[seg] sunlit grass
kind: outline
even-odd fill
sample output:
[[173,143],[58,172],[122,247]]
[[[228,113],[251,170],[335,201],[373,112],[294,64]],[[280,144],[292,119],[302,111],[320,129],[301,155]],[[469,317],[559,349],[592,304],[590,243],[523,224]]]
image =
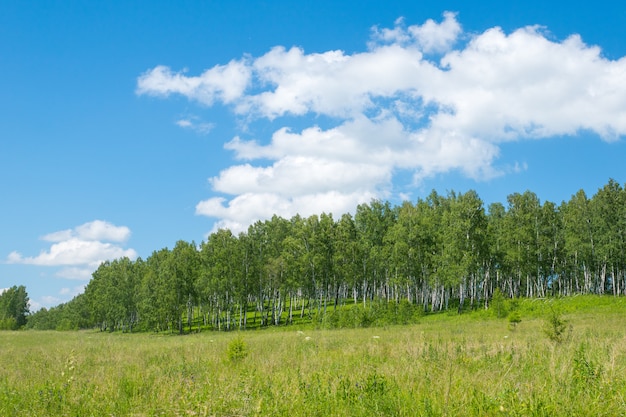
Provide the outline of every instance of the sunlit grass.
[[[606,298],[594,303],[585,298],[520,303],[521,323],[512,331],[506,319],[497,319],[486,313],[424,315],[416,325],[358,329],[324,330],[289,328],[226,333],[206,332],[184,336],[87,332],[0,332],[0,416],[38,416],[57,415],[80,416],[189,416],[259,416],[278,415],[301,416],[360,416],[383,415],[412,416],[549,416],[568,415],[620,416],[626,414],[626,308],[622,299]],[[555,303],[573,329],[571,337],[560,344],[553,343],[541,332],[548,303]],[[242,343],[245,354],[232,359],[232,348]]]

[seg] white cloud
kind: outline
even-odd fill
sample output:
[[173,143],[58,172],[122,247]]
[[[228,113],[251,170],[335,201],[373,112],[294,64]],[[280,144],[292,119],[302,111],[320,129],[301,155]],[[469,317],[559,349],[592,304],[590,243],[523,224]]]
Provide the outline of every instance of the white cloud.
[[88,240],[100,240],[116,242],[125,242],[130,236],[130,229],[125,226],[116,226],[107,222],[99,220],[94,220],[96,221],[89,222],[77,227],[76,230],[78,238]]
[[51,233],[40,238],[45,241],[56,242],[61,242],[76,239],[81,240],[96,241],[125,242],[130,236],[130,229],[125,226],[116,226],[110,223],[100,220],[97,220],[80,225],[75,228]]
[[462,31],[461,26],[456,19],[456,13],[449,12],[445,12],[443,22],[438,23],[429,18],[423,25],[414,25],[404,28],[404,18],[397,19],[393,29],[385,28],[381,29],[375,26],[372,30],[372,37],[374,41],[369,44],[376,47],[376,42],[398,44],[408,46],[412,44],[416,46],[424,53],[440,53],[448,51],[457,40]]
[[456,18],[456,13],[444,12],[444,21],[440,24],[429,18],[423,25],[416,25],[408,27],[408,31],[424,52],[446,52],[456,41],[461,32],[461,27]]
[[[6,262],[12,264],[23,264],[50,267],[63,267],[54,274],[56,277],[70,280],[89,281],[93,272],[103,261],[117,259],[123,257],[134,259],[138,256],[135,250],[123,248],[121,245],[129,239],[131,234],[130,229],[125,226],[117,226],[101,220],[95,220],[73,228],[50,233],[41,237],[41,240],[52,243],[48,249],[40,252],[38,256],[24,256],[15,250],[7,256]],[[43,307],[49,307],[67,301],[69,296],[73,297],[81,293],[86,285],[80,285],[72,288],[63,288],[59,294],[63,298],[48,295],[41,297],[38,301],[30,300],[30,310],[35,311]]]
[[45,235],[40,238],[42,240],[52,242],[59,242],[71,239],[75,236],[75,232],[70,229],[66,229],[68,230],[64,230],[55,232]]
[[102,262],[108,259],[116,259],[122,257],[136,258],[137,254],[133,249],[124,249],[113,244],[96,241],[81,240],[77,238],[72,238],[65,241],[54,243],[49,250],[41,252],[38,256],[32,257],[24,257],[17,252],[12,252],[7,259],[11,263],[17,263],[44,266],[75,265],[87,265],[96,267]]
[[35,312],[41,309],[43,306],[42,304],[38,302],[31,299],[29,299],[28,303],[28,307],[30,312]]
[[251,70],[245,61],[232,61],[226,65],[217,65],[196,77],[186,77],[183,72],[173,72],[170,68],[160,65],[148,71],[138,78],[137,94],[144,94],[167,97],[171,94],[181,94],[207,105],[211,105],[215,101],[231,102],[242,95],[249,82]]
[[86,285],[80,285],[72,287],[64,287],[60,289],[56,295],[46,295],[42,296],[37,300],[29,299],[29,310],[34,313],[42,308],[50,308],[69,301],[73,298],[80,294],[84,292]]
[[74,267],[67,267],[63,268],[55,273],[55,276],[66,279],[75,280],[81,280],[88,281],[91,279],[94,268]]
[[5,261],[9,264],[20,263],[22,259],[22,255],[18,252],[17,251],[13,251],[7,256],[7,260]]
[[193,126],[193,123],[188,119],[181,119],[175,122],[180,127],[185,128],[189,128]]
[[314,113],[340,117],[353,117],[375,107],[373,99],[379,97],[393,97],[397,94],[413,90],[424,81],[420,79],[420,73],[426,73],[433,70],[431,63],[422,60],[422,55],[419,51],[394,44],[381,46],[373,51],[346,56],[342,51],[329,51],[324,53],[306,54],[302,49],[294,47],[288,50],[282,47],[276,47],[263,56],[254,61],[253,67],[260,83],[269,87],[262,92],[243,96],[234,110],[239,114],[248,113],[257,114],[271,119],[288,114],[299,115]]
[[107,222],[98,220],[86,223],[75,228],[56,232],[45,235],[41,239],[45,241],[54,242],[48,250],[44,250],[38,256],[26,257],[15,251],[10,253],[7,258],[7,263],[36,265],[43,266],[73,266],[77,268],[69,268],[61,271],[56,275],[72,279],[85,279],[85,270],[93,271],[103,261],[124,257],[137,258],[137,253],[132,249],[124,249],[119,244],[127,240],[130,236],[130,230],[124,226],[116,226]]
[[217,197],[202,201],[196,205],[196,214],[219,218],[214,227],[213,232],[221,228],[227,228],[235,232],[245,231],[253,221],[271,218],[274,214],[288,218],[297,213],[305,217],[323,212],[330,213],[345,213],[351,211],[359,204],[369,202],[378,195],[369,192],[341,193],[334,191],[330,191],[325,193],[304,195],[296,197],[285,197],[277,194],[247,193],[239,195],[227,202],[224,198]]
[[498,28],[491,29],[471,41],[464,50],[451,52],[441,60],[446,70],[440,74],[441,82],[424,89],[424,96],[449,106],[454,112],[439,112],[432,120],[431,128],[458,129],[495,142],[529,137],[536,138],[575,133],[582,129],[588,129],[609,140],[626,133],[626,85],[623,81],[626,74],[626,59],[611,61],[602,58],[598,47],[587,47],[576,34],[560,43],[549,41],[536,27],[528,27],[507,35]]
[[68,287],[62,288],[59,292],[59,294],[65,296],[69,296],[74,297],[84,292],[85,286],[86,285],[82,285],[71,288],[66,288]]
[[222,171],[219,176],[211,179],[211,183],[216,191],[237,195],[248,192],[259,193],[271,193],[279,195],[295,196],[312,194],[327,191],[330,183],[335,191],[344,192],[361,188],[366,184],[376,184],[391,177],[386,166],[380,167],[374,164],[366,164],[346,163],[336,160],[296,156],[285,156],[269,167],[254,167],[248,164],[235,166]]
[[[626,134],[626,58],[612,61],[602,56],[600,47],[586,45],[577,34],[560,41],[549,38],[544,29],[534,26],[519,29],[508,34],[496,26],[478,34],[464,33],[454,13],[446,12],[441,22],[429,20],[420,25],[408,26],[399,18],[392,29],[373,28],[367,51],[351,54],[336,50],[309,54],[300,48],[277,46],[258,58],[248,57],[215,67],[194,78],[159,65],[138,78],[138,94],[165,95],[176,93],[208,105],[220,102],[228,106],[234,114],[267,119],[274,127],[273,137],[257,140],[231,139],[225,146],[241,162],[208,179],[215,191],[232,197],[213,197],[197,204],[196,213],[218,218],[217,226],[244,229],[251,221],[277,214],[285,216],[325,211],[343,212],[373,197],[384,197],[393,190],[392,181],[398,171],[410,171],[416,184],[426,177],[455,170],[477,180],[527,169],[524,165],[497,166],[501,142],[577,134],[581,130],[593,132],[605,140],[615,140]],[[282,116],[298,116],[312,124],[297,132],[281,124]],[[314,125],[314,115],[327,116],[333,125],[323,129]]]
[[33,311],[37,311],[40,307],[44,306],[48,306],[48,307],[56,305],[63,301],[59,298],[54,296],[42,296],[40,300],[41,300],[41,303],[31,301],[31,306],[33,306]]
[[182,128],[194,131],[199,134],[204,135],[208,134],[215,126],[215,124],[207,122],[200,121],[198,117],[192,116],[180,119],[175,122],[176,125]]

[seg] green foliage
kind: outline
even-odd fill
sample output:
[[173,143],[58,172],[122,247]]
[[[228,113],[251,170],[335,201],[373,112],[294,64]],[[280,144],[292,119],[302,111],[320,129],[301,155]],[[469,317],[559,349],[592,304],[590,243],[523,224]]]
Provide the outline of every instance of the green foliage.
[[67,318],[62,318],[59,322],[54,330],[61,331],[78,330],[78,328],[71,320]]
[[[0,370],[0,416],[166,415],[231,416],[422,416],[573,416],[594,414],[604,416],[619,415],[626,393],[626,375],[623,371],[626,346],[623,342],[623,329],[626,325],[626,304],[622,298],[594,297],[596,304],[584,297],[558,300],[558,306],[576,328],[571,342],[556,348],[550,343],[536,339],[543,325],[542,317],[554,302],[520,300],[518,311],[523,312],[524,326],[512,333],[502,326],[502,320],[480,311],[463,314],[425,314],[417,325],[333,330],[302,330],[286,326],[244,333],[247,357],[233,362],[226,357],[230,344],[242,334],[205,332],[180,338],[167,335],[111,333],[94,331],[68,332],[0,332]],[[527,305],[536,306],[538,316],[533,316]]]
[[[529,318],[540,312],[542,300],[571,295],[626,294],[626,265],[622,256],[626,251],[626,190],[615,181],[611,180],[590,199],[581,190],[560,206],[548,201],[542,203],[532,191],[508,195],[506,204],[492,203],[486,213],[482,201],[473,189],[461,194],[451,190],[445,196],[433,191],[426,198],[393,207],[389,202],[375,201],[357,206],[355,215],[346,214],[337,220],[327,213],[285,219],[278,216],[251,225],[246,232],[236,235],[228,230],[218,230],[201,243],[177,241],[173,249],[157,249],[146,260],[125,258],[104,262],[94,273],[83,294],[63,305],[28,315],[27,304],[7,300],[24,300],[25,289],[14,287],[0,296],[0,321],[14,317],[18,327],[37,329],[74,329],[97,328],[103,331],[133,332],[139,330],[159,332],[192,333],[207,329],[225,331],[309,323],[326,328],[353,328],[414,323],[424,311],[435,312],[447,310],[451,315],[488,307],[491,314],[503,319],[516,310],[517,299],[538,299],[537,305],[525,305],[510,318],[514,328],[519,317]],[[13,328],[13,321],[4,321],[2,327]]]
[[248,356],[248,346],[241,336],[238,336],[230,341],[228,345],[226,353],[227,357],[230,362],[238,362],[244,359]]
[[374,323],[379,326],[386,325],[404,325],[418,322],[420,315],[420,308],[411,303],[406,300],[402,300],[399,302],[386,302],[382,301],[374,304],[373,311],[374,319]]
[[514,331],[522,320],[521,312],[519,310],[520,304],[518,299],[512,299],[507,301],[507,305],[505,308],[508,313],[507,317],[509,325],[510,330]]
[[563,317],[561,313],[558,309],[551,306],[548,315],[544,321],[543,330],[544,334],[554,343],[559,344],[569,339],[571,335],[572,327]]
[[29,300],[28,295],[24,286],[13,286],[0,293],[0,330],[16,330],[22,327],[26,324],[27,316],[29,312]]
[[493,294],[491,302],[490,307],[498,318],[503,318],[507,316],[507,312],[506,301],[502,293],[499,288],[496,288]]
[[81,294],[68,302],[49,309],[43,308],[34,313],[30,314],[27,318],[26,328],[36,330],[58,330],[62,331],[83,329],[91,327],[91,322],[89,318],[88,308],[86,304],[87,298],[86,294]]
[[17,323],[17,320],[13,317],[8,317],[10,318],[0,319],[0,330],[17,330],[19,327]]
[[602,373],[601,365],[597,363],[593,360],[588,358],[587,352],[588,348],[585,343],[581,343],[574,353],[572,362],[572,381],[579,387],[587,390],[591,390],[597,387],[601,377]]
[[370,304],[365,307],[361,304],[344,306],[335,310],[329,311],[325,314],[315,315],[314,320],[320,328],[331,329],[379,327],[390,325],[404,325],[417,323],[422,315],[421,308],[405,300],[398,302],[388,302],[380,300]]
[[518,324],[522,321],[521,318],[521,314],[517,311],[511,311],[508,316],[509,327],[512,331],[516,329]]

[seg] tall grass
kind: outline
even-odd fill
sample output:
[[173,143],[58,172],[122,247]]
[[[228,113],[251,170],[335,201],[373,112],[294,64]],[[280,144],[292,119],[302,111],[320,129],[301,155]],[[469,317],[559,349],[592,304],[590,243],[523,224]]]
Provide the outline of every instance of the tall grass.
[[[332,330],[305,329],[259,330],[240,333],[203,333],[184,336],[82,332],[0,332],[0,416],[191,416],[373,416],[613,416],[626,415],[626,307],[621,299],[601,299],[594,303],[584,298],[519,304],[521,321],[512,331],[507,320],[482,312],[459,315],[442,314],[422,317],[418,325]],[[552,342],[543,332],[549,303],[556,303],[573,329],[571,337],[561,343]]]

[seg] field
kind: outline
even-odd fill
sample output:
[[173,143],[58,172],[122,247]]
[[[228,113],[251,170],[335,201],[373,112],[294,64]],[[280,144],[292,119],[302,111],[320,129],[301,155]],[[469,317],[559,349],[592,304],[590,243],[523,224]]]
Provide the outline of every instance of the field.
[[[359,329],[320,330],[309,327],[283,327],[278,329],[223,333],[207,332],[183,336],[148,334],[101,333],[96,331],[66,332],[0,331],[0,416],[373,416],[626,416],[626,299],[590,296],[558,300],[521,301],[518,311],[521,322],[513,328],[507,319],[497,319],[492,312],[446,313],[424,316],[418,324]],[[552,340],[545,332],[552,310],[567,322],[561,342]]]

